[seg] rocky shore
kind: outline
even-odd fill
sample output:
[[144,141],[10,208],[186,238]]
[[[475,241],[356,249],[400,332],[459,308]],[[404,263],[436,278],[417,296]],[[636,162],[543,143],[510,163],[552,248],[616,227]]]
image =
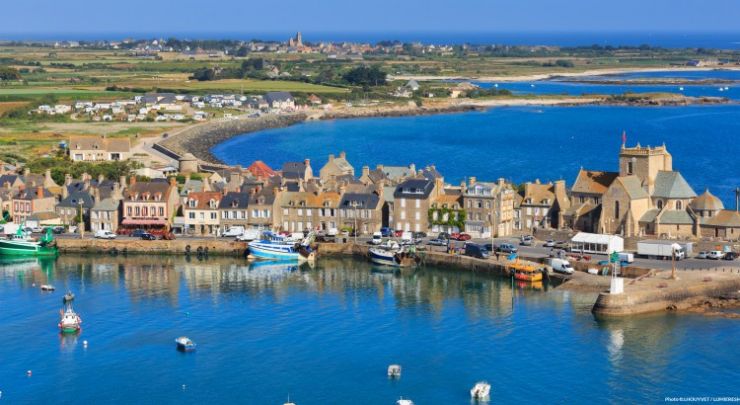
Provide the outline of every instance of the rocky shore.
[[260,117],[229,120],[212,121],[190,127],[160,142],[162,146],[182,156],[186,153],[191,153],[197,158],[203,161],[219,163],[221,161],[210,153],[210,149],[217,144],[237,135],[273,128],[286,127],[306,120],[307,116],[301,113],[296,114],[276,115],[264,115]]

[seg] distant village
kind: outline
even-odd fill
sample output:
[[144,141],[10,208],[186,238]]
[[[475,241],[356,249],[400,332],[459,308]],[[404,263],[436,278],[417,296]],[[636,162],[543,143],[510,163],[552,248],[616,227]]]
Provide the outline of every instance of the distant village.
[[[274,169],[260,160],[247,166],[208,166],[188,153],[178,158],[177,163],[165,169],[140,168],[133,175],[114,179],[84,175],[79,178],[65,177],[63,184],[57,184],[49,173],[32,173],[25,168],[2,164],[0,178],[0,205],[6,221],[33,227],[58,226],[62,227],[81,226],[92,232],[105,230],[125,235],[141,228],[155,234],[170,232],[182,235],[217,236],[234,226],[290,232],[343,230],[367,236],[383,228],[416,232],[462,232],[481,238],[533,233],[539,229],[573,230],[636,237],[650,236],[673,239],[711,238],[737,240],[740,236],[740,212],[728,208],[707,189],[699,195],[673,167],[672,157],[665,146],[622,146],[619,152],[619,166],[613,171],[581,169],[570,187],[562,180],[546,183],[535,180],[518,186],[501,178],[484,180],[471,176],[457,184],[449,184],[435,166],[362,166],[358,171],[344,152],[329,156],[317,166],[309,160],[286,162]],[[94,162],[136,159],[127,138],[81,137],[71,137],[65,151],[72,160]]]

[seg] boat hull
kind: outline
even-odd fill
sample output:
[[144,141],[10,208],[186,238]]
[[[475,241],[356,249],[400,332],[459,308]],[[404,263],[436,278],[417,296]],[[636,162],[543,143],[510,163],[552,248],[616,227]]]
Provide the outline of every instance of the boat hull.
[[58,253],[56,246],[44,246],[37,242],[10,240],[0,240],[0,256],[56,256]]
[[298,261],[301,255],[291,247],[274,244],[257,243],[252,243],[248,244],[250,255],[256,259],[261,260]]
[[384,251],[376,249],[370,249],[369,254],[371,262],[375,264],[392,267],[410,267],[419,263],[416,256],[409,256],[405,254],[401,254],[389,251]]

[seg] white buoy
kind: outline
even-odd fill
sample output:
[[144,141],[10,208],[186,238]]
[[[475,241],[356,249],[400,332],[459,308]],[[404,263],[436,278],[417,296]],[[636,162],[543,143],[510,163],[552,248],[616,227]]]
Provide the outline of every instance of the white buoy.
[[494,87],[498,88],[496,87],[500,86],[498,84],[494,84]]
[[86,347],[88,346],[88,341],[86,340],[83,341],[83,346]]
[[182,386],[183,391],[184,390],[186,389],[186,385],[184,383]]
[[32,372],[31,370],[27,370],[27,376],[30,376],[28,377],[32,376]]

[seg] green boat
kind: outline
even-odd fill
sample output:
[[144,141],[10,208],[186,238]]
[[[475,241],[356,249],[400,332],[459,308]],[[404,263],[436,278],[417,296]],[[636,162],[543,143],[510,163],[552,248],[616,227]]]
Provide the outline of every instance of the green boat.
[[9,239],[0,239],[0,256],[56,256],[58,252],[51,229],[47,228],[46,233],[37,241],[29,239],[19,227],[18,232]]

